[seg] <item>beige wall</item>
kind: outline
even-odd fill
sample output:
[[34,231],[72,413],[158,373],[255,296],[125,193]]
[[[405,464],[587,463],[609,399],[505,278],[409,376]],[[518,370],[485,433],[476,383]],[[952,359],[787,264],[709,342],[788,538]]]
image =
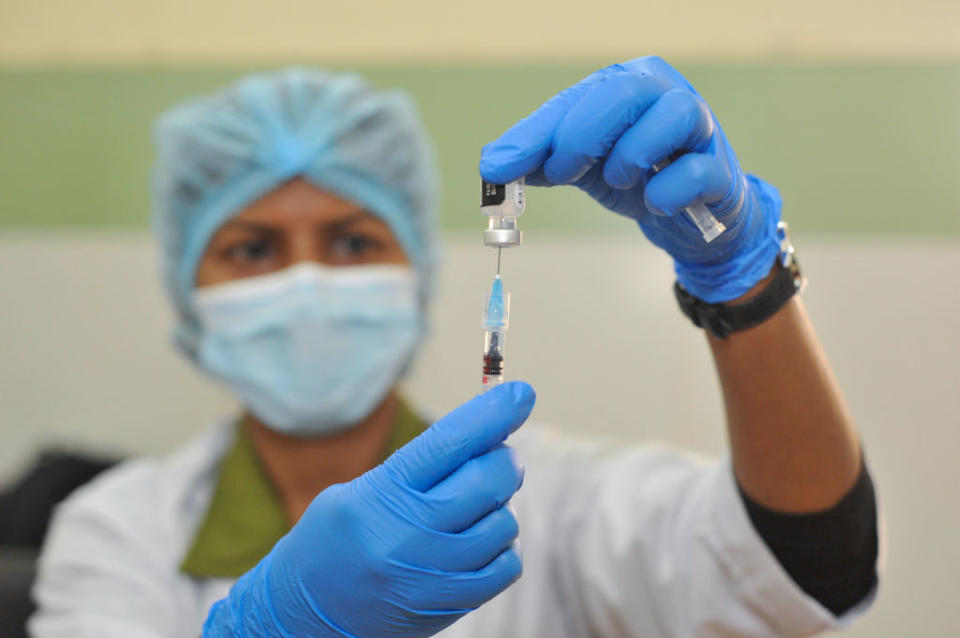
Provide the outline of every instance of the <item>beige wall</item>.
[[0,64],[43,63],[213,61],[302,57],[357,60],[405,59],[443,61],[535,58],[622,57],[654,52],[674,57],[780,55],[794,57],[841,57],[927,58],[960,55],[960,3],[956,0],[675,0],[667,1],[617,0],[581,2],[494,0],[478,3],[431,0],[322,2],[315,0],[82,0],[0,0]]

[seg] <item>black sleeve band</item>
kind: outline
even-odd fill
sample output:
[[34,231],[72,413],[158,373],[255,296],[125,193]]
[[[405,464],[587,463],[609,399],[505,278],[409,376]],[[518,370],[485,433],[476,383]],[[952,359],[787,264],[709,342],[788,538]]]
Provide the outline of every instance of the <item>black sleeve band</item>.
[[863,600],[877,584],[876,562],[878,554],[878,533],[877,510],[873,483],[864,463],[855,485],[836,505],[827,510],[806,514],[790,514],[769,509],[755,502],[740,489],[741,496],[754,527],[780,563],[800,588],[836,615],[841,615]]

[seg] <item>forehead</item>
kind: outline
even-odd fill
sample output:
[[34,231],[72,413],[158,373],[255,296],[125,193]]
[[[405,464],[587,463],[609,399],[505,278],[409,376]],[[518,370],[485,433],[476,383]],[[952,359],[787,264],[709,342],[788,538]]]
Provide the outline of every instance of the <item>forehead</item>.
[[312,225],[336,221],[345,217],[355,215],[365,210],[362,206],[315,186],[299,176],[287,182],[268,193],[233,216],[230,221],[253,222],[264,224],[297,225]]

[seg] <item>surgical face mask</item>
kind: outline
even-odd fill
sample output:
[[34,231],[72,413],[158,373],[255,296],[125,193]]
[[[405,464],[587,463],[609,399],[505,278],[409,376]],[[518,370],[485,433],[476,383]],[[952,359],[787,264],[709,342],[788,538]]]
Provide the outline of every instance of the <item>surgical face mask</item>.
[[257,418],[280,432],[305,435],[330,433],[358,423],[378,406],[408,365],[424,328],[416,276],[410,267],[391,265],[328,267],[303,262],[279,272],[198,289],[193,292],[192,302],[200,327],[195,358],[202,369],[224,382]]

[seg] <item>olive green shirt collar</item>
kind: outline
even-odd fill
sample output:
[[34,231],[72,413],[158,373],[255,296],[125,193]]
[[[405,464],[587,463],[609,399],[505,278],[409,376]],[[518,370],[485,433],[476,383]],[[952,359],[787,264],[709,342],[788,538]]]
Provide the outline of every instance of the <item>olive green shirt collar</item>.
[[[208,512],[200,525],[181,565],[181,571],[194,576],[216,578],[237,578],[255,565],[290,528],[280,498],[259,460],[247,428],[238,423],[234,429],[233,442],[222,459]],[[383,460],[426,428],[425,422],[411,411],[404,401],[400,401],[396,419],[387,445],[382,455]]]

